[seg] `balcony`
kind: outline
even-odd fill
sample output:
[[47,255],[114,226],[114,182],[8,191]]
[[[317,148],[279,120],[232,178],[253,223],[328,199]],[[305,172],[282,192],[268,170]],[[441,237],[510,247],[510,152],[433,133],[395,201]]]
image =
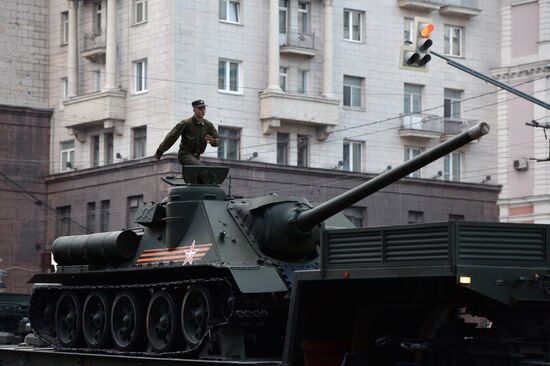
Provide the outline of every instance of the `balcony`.
[[411,113],[413,114],[401,114],[401,127],[399,131],[400,137],[410,137],[426,139],[430,139],[439,138],[443,130],[443,121],[442,117],[436,115]]
[[442,0],[441,8],[439,10],[440,13],[446,15],[462,17],[470,17],[479,15],[481,12],[479,5],[479,0]]
[[318,134],[317,139],[322,141],[328,136],[328,132],[335,126],[338,125],[339,117],[339,100],[326,98],[276,92],[264,92],[260,94],[260,119],[262,120],[263,134],[271,134],[276,128],[280,127],[281,122],[293,123],[312,126],[316,126]]
[[87,129],[95,127],[101,127],[107,130],[111,130],[118,135],[122,134],[122,126],[126,117],[126,93],[116,90],[110,90],[73,97],[64,101],[64,119],[69,122],[64,126],[69,129],[81,142],[85,141],[85,133]]
[[440,9],[441,3],[442,0],[398,0],[398,4],[400,8],[418,11],[429,11],[436,10]]
[[478,120],[465,119],[461,118],[449,117],[443,117],[443,128],[441,136],[442,139],[446,139],[458,134],[468,129],[473,126],[479,122]]
[[314,33],[302,33],[295,29],[291,29],[286,33],[279,33],[279,39],[280,53],[293,54],[304,55],[310,57],[316,56],[317,51],[315,48],[315,37]]
[[105,30],[101,30],[101,32],[92,32],[84,34],[84,46],[81,52],[82,56],[95,63],[105,63],[106,45],[106,35]]

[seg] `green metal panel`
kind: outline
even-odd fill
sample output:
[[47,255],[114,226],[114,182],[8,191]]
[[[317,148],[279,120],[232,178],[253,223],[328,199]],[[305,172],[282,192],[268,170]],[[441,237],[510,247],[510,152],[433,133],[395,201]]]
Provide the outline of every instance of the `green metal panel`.
[[501,224],[464,223],[457,223],[459,238],[459,249],[457,254],[459,263],[485,263],[495,265],[495,263],[521,265],[540,265],[547,262],[546,256],[547,236],[547,225]]
[[418,230],[412,229],[388,230],[385,236],[385,240],[383,244],[386,249],[385,263],[400,262],[423,261],[447,261],[449,257],[448,229],[443,226],[437,226],[432,228],[428,227]]
[[285,284],[274,267],[240,267],[238,268],[230,268],[231,273],[240,291],[244,293],[260,293],[283,292],[288,290]]

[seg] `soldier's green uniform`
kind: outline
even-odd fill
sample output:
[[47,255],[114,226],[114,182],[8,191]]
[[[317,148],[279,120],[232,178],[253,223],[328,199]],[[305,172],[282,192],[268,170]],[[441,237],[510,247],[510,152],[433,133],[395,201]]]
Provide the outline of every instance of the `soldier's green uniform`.
[[171,147],[181,135],[181,141],[178,153],[178,160],[182,165],[202,165],[199,159],[201,154],[205,151],[207,143],[205,139],[205,135],[210,135],[216,139],[211,145],[215,147],[218,145],[219,135],[213,124],[209,121],[205,119],[199,120],[195,115],[178,123],[168,134],[159,146],[156,154],[161,155]]

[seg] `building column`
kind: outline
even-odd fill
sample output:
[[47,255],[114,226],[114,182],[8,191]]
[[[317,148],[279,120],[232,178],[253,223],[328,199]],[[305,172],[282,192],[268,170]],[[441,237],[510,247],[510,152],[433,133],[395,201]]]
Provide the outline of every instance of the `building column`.
[[279,83],[280,54],[279,45],[279,4],[278,0],[269,0],[269,22],[268,67],[268,85],[264,92],[282,92]]
[[333,31],[333,0],[324,0],[324,34],[323,39],[324,39],[323,62],[323,79],[322,96],[329,98],[335,98],[333,91],[333,67],[334,59],[333,52],[334,54]]
[[68,97],[72,97],[77,96],[78,92],[78,35],[77,18],[78,0],[68,0],[68,14],[69,18],[68,31]]
[[545,60],[550,58],[550,0],[539,0],[539,47],[538,51],[540,60]]
[[107,0],[107,14],[106,37],[106,80],[104,89],[109,90],[116,89],[116,52],[117,48],[116,41],[116,0]]

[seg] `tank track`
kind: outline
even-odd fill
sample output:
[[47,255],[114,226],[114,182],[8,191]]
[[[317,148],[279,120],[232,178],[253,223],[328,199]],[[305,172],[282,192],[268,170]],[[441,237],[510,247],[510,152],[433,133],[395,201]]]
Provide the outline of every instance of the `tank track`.
[[[63,286],[56,284],[42,284],[34,288],[30,303],[29,314],[34,333],[41,339],[56,350],[67,352],[79,352],[152,357],[182,357],[197,353],[205,344],[211,333],[214,329],[227,326],[250,327],[262,327],[273,323],[271,318],[272,313],[263,301],[240,293],[231,279],[227,277],[216,277],[214,278],[192,279],[176,281],[140,284],[108,285],[85,285]],[[149,350],[139,351],[123,351],[112,348],[93,348],[81,347],[67,348],[62,346],[56,337],[55,332],[44,332],[44,329],[36,329],[35,325],[39,323],[39,327],[43,327],[40,309],[45,309],[49,306],[54,306],[61,293],[65,291],[81,292],[83,298],[89,291],[109,291],[114,292],[127,290],[152,291],[163,289],[177,289],[198,285],[210,287],[223,285],[230,295],[229,307],[223,317],[211,321],[205,334],[196,346],[182,350],[163,352],[153,352]],[[55,318],[52,325],[55,328]]]

